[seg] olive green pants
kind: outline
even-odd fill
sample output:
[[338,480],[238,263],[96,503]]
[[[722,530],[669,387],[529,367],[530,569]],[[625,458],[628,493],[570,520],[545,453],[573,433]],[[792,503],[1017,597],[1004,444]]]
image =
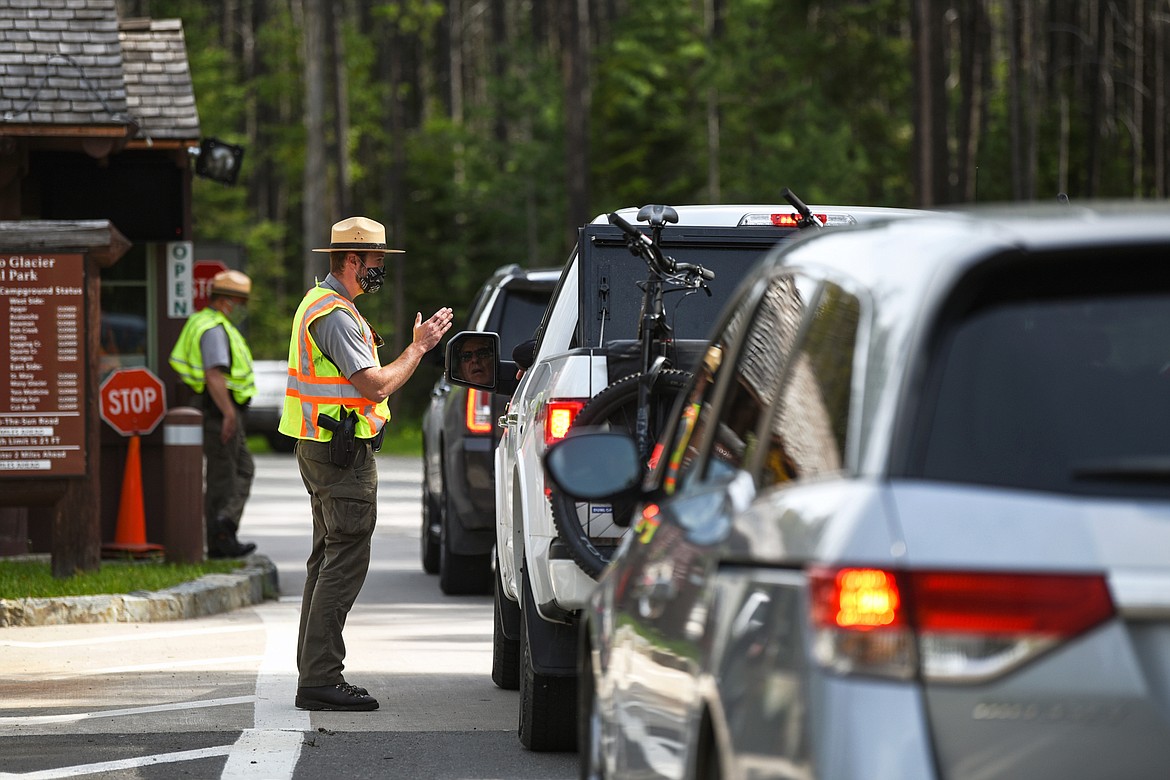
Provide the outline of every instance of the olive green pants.
[[377,474],[374,455],[368,440],[360,440],[353,467],[342,469],[330,462],[327,443],[299,440],[296,446],[296,455],[302,478],[310,497],[313,519],[312,547],[307,562],[307,575],[301,607],[297,652],[300,687],[312,687],[343,683],[345,646],[342,635],[347,616],[363,585],[369,566],[372,535],[376,524]]
[[223,417],[205,415],[203,419],[203,450],[206,463],[205,526],[209,534],[215,527],[216,521],[223,520],[231,524],[233,529],[238,527],[253,483],[255,469],[253,457],[248,449],[246,438],[246,413],[240,410],[237,417],[239,422],[236,433],[226,444],[220,441]]

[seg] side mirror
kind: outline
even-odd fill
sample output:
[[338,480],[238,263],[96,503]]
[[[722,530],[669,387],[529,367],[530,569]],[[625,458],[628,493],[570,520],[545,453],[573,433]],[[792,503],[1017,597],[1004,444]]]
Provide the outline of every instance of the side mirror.
[[640,485],[643,473],[635,441],[628,434],[595,428],[583,428],[549,447],[543,459],[549,477],[556,486],[571,497],[584,501],[613,500],[632,495]]
[[449,340],[446,350],[445,375],[453,384],[492,392],[496,392],[499,369],[499,335],[489,332],[464,331],[457,334]]
[[512,352],[512,359],[520,369],[527,371],[535,363],[537,339],[530,339],[516,345]]

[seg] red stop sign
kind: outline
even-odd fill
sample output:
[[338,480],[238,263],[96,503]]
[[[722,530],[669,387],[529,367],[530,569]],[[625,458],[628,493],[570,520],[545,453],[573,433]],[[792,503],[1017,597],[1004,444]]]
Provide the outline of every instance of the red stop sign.
[[219,272],[227,270],[227,265],[217,260],[199,260],[194,263],[192,269],[193,301],[193,311],[200,311],[208,305],[211,282],[212,278]]
[[165,415],[166,409],[164,386],[160,379],[146,368],[131,368],[114,371],[103,381],[99,389],[101,418],[122,435],[149,434],[154,430]]

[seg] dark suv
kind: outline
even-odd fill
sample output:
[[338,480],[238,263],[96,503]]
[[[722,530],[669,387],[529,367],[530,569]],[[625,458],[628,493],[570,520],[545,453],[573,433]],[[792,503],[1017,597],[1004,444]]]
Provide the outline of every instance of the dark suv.
[[[423,465],[421,558],[424,571],[439,574],[440,586],[445,594],[489,593],[492,589],[491,554],[495,539],[494,451],[500,432],[495,420],[505,412],[507,397],[453,385],[441,378],[434,386],[431,401],[423,417]],[[499,332],[502,352],[509,355],[516,345],[533,338],[562,269],[526,269],[514,264],[499,268],[482,286],[472,304],[465,330]]]

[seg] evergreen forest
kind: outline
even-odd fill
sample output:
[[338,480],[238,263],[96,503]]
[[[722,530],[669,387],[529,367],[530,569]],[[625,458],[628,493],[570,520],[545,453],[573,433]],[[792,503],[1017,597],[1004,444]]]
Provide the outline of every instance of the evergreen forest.
[[[387,340],[382,360],[393,359],[409,339],[414,314],[450,304],[460,320],[483,278],[500,265],[561,266],[580,226],[605,210],[651,203],[776,203],[787,185],[809,203],[933,207],[994,201],[1167,197],[1167,105],[1170,100],[1170,0],[299,0],[118,0],[119,16],[182,19],[203,135],[245,147],[242,174],[234,187],[195,179],[194,239],[242,244],[257,291],[250,313],[250,338],[257,357],[285,357],[291,316],[306,287],[326,272],[324,256],[308,250],[327,245],[332,222],[359,213],[386,223],[390,244],[408,252],[388,257],[388,285],[358,303]],[[411,381],[398,404],[410,416],[421,410],[435,371]]]

